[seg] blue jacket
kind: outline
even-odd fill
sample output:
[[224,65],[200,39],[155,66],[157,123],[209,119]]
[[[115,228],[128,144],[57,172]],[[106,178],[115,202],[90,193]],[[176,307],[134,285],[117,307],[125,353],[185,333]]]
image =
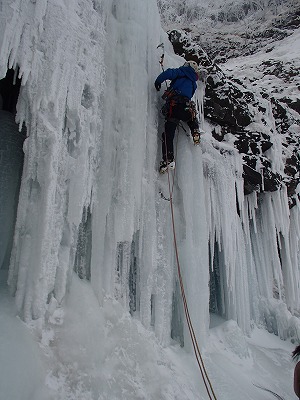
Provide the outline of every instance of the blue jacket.
[[184,66],[174,69],[168,69],[161,73],[157,78],[155,82],[160,84],[167,80],[171,80],[170,88],[172,88],[177,91],[181,95],[187,97],[190,99],[192,98],[197,88],[196,80],[198,80],[198,76],[192,67],[188,66]]

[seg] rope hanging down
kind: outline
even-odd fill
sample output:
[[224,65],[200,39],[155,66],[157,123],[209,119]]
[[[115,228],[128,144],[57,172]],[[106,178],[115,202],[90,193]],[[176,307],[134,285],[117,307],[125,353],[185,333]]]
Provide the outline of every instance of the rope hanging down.
[[[180,284],[181,294],[183,301],[185,315],[195,355],[200,371],[207,393],[210,400],[217,400],[216,396],[213,389],[212,384],[208,376],[196,337],[190,315],[187,301],[184,288],[180,265],[175,227],[175,223],[173,203],[174,177],[173,178],[172,188],[171,185],[170,173],[169,168],[167,168],[168,184],[170,198],[168,199],[170,203],[171,216],[173,233],[173,238],[177,267],[178,275]],[[162,69],[164,72],[163,60],[164,62],[164,43],[162,43],[156,47],[158,48],[161,47],[163,51],[161,56],[160,63]],[[166,146],[165,150],[166,152],[166,161],[167,159],[167,145]],[[167,144],[165,131],[165,143]]]
[[[208,396],[210,400],[218,400],[213,389],[212,384],[207,373],[197,340],[190,315],[187,301],[184,288],[180,265],[176,234],[175,225],[174,211],[173,202],[173,193],[174,181],[171,189],[171,185],[170,172],[168,167],[167,171],[169,192],[170,196],[170,205],[172,225],[174,246],[177,265],[177,268],[182,298],[183,302],[185,315],[195,355],[198,365]],[[166,153],[167,155],[167,148]]]

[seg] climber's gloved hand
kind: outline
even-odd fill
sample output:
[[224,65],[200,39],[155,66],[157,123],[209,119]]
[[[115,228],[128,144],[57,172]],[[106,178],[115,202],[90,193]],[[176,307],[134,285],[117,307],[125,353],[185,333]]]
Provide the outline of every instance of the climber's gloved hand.
[[160,91],[161,87],[161,83],[160,83],[156,81],[155,82],[154,84],[157,91]]

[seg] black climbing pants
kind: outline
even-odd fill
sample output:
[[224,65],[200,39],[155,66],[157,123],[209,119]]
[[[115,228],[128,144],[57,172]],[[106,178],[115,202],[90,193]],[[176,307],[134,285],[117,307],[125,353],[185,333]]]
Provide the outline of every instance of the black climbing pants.
[[169,114],[166,118],[165,127],[165,131],[162,135],[162,156],[164,161],[169,160],[169,161],[174,159],[174,155],[173,142],[176,130],[176,128],[180,121],[186,122],[192,132],[199,129],[199,125],[196,115],[194,118],[191,112],[186,103],[178,103],[173,106],[170,110]]

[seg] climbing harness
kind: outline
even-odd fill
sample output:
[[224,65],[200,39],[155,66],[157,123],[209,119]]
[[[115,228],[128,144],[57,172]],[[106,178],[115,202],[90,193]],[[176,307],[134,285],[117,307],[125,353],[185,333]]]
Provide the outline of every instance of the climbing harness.
[[180,122],[180,119],[175,119],[177,118],[172,117],[172,112],[174,107],[181,104],[184,105],[184,111],[188,111],[190,118],[185,122],[192,121],[193,121],[197,119],[197,111],[195,102],[181,95],[177,94],[177,92],[176,91],[172,89],[167,89],[162,97],[165,100],[165,104],[162,106],[161,111],[164,117],[170,120],[174,120],[177,124]]

